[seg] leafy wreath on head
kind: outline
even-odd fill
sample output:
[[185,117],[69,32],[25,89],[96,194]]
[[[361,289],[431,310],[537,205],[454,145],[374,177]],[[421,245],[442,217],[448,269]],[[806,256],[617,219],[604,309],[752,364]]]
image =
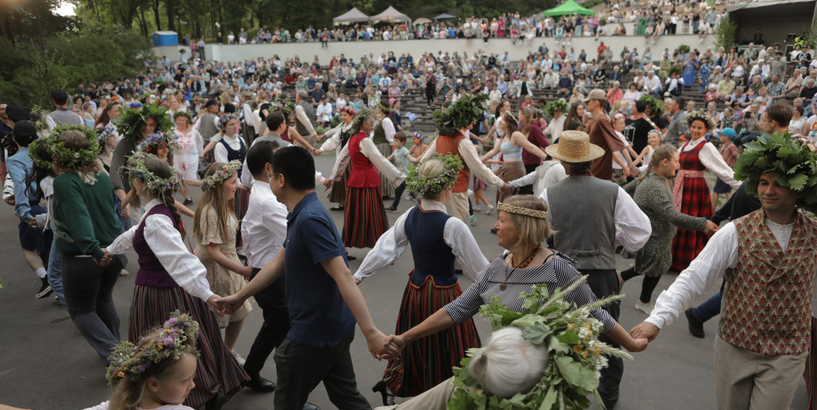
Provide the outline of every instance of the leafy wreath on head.
[[639,99],[645,102],[650,110],[651,115],[658,117],[663,115],[665,111],[665,107],[663,101],[660,100],[650,95],[644,95]]
[[544,109],[545,113],[550,117],[554,117],[557,111],[564,113],[562,114],[569,112],[569,105],[562,99],[558,99],[553,101],[552,101],[547,104]]
[[148,118],[153,118],[156,124],[153,132],[167,132],[172,129],[173,124],[167,116],[167,112],[168,108],[154,103],[142,105],[140,109],[128,108],[123,108],[123,113],[119,118],[111,121],[117,126],[118,131],[123,138],[128,141],[135,144],[142,139],[142,134]]
[[683,68],[677,65],[672,65],[668,71],[671,78],[672,74],[677,74],[680,76],[679,77],[683,75]]
[[482,119],[483,114],[488,108],[487,104],[488,96],[484,94],[474,95],[466,94],[448,107],[441,111],[439,110],[433,112],[432,116],[439,135],[451,135]]
[[214,188],[219,184],[222,183],[240,170],[242,166],[242,162],[235,160],[223,165],[223,166],[212,174],[202,179],[200,184],[202,191],[208,191]]
[[[29,147],[29,156],[39,167],[47,169],[51,167],[52,163],[43,160],[34,153],[39,144],[46,144],[47,149],[55,159],[57,159],[62,166],[69,168],[77,168],[91,163],[97,160],[102,148],[96,133],[93,128],[83,125],[59,125],[52,130],[51,134],[34,141]],[[73,131],[80,131],[89,140],[89,146],[83,149],[75,150],[65,147],[64,143],[59,139],[60,135],[67,131]]]
[[[451,188],[457,180],[459,175],[459,171],[464,167],[463,163],[459,155],[448,154],[444,156],[435,153],[435,155],[422,161],[420,164],[409,166],[409,173],[406,180],[406,188],[411,192],[416,193],[420,198],[427,197],[436,197],[445,189]],[[441,160],[446,171],[439,176],[432,178],[426,178],[419,175],[419,169],[427,162],[432,159]]]
[[383,113],[387,116],[389,116],[393,109],[382,104],[382,100],[378,100],[376,103],[376,107]]
[[712,131],[716,126],[715,121],[709,116],[708,116],[704,110],[696,110],[691,113],[687,114],[684,120],[684,125],[689,129],[694,121],[698,120],[704,122],[708,131]]
[[274,111],[279,111],[284,114],[287,119],[291,120],[295,105],[289,98],[289,96],[283,93],[276,95],[274,101],[280,105],[274,106],[270,109]]
[[778,184],[793,190],[802,196],[797,199],[797,206],[813,213],[817,213],[817,155],[809,150],[805,144],[793,139],[790,133],[783,133],[778,131],[770,135],[762,135],[756,140],[745,145],[743,154],[739,157],[735,165],[735,179],[746,181],[746,193],[757,195],[760,178],[763,174],[778,171]]
[[175,133],[165,133],[159,132],[157,133],[149,134],[142,143],[139,143],[138,150],[149,154],[156,155],[155,151],[160,143],[164,143],[170,152],[170,155],[179,148],[178,137]]
[[371,118],[373,114],[373,110],[367,107],[364,107],[357,111],[348,127],[344,130],[341,131],[341,148],[343,148],[353,136],[360,132],[361,126],[366,118]]
[[164,204],[166,191],[177,192],[181,186],[181,181],[179,173],[174,167],[170,167],[171,173],[170,177],[166,178],[162,178],[148,170],[145,164],[146,160],[151,158],[161,160],[156,155],[137,150],[128,159],[126,168],[129,172],[129,182],[132,187],[136,179],[141,180],[145,185],[147,192],[156,194]]
[[180,116],[181,116],[185,117],[188,121],[188,126],[192,126],[194,122],[193,121],[193,115],[191,112],[187,111],[180,111],[182,112],[178,112],[174,113],[174,121]]

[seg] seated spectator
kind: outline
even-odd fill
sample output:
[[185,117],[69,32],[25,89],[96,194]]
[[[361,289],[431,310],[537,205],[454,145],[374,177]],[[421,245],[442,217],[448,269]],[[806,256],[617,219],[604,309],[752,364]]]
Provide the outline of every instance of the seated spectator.
[[800,73],[800,68],[795,68],[792,75],[786,83],[786,87],[785,94],[787,99],[793,99],[799,96],[800,91],[802,87],[802,83],[803,79]]
[[[559,80],[558,84],[559,94],[562,95],[568,95],[573,88],[573,82],[570,74],[565,71],[563,71],[562,75]],[[578,93],[578,90],[574,90],[574,94]]]

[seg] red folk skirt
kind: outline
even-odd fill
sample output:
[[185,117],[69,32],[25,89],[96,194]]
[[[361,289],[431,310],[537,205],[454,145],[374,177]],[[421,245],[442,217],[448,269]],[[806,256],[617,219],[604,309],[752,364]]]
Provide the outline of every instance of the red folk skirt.
[[342,236],[345,247],[362,248],[373,248],[379,237],[389,229],[389,224],[382,198],[380,186],[365,188],[349,187],[347,184],[344,211],[344,224]]

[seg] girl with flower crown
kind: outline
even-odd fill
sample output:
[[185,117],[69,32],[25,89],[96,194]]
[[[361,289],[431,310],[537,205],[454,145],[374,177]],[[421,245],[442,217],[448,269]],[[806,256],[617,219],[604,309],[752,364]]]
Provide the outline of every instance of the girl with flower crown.
[[369,136],[374,127],[370,109],[364,108],[355,117],[348,131],[348,142],[337,157],[332,173],[325,183],[328,190],[340,178],[348,164],[352,164],[347,184],[344,212],[343,241],[346,247],[364,248],[373,247],[380,236],[387,230],[389,225],[382,199],[381,179],[385,178],[394,187],[399,186],[407,177],[385,158]]
[[192,128],[193,121],[190,113],[185,111],[175,114],[175,126],[174,133],[178,139],[178,147],[173,152],[174,160],[174,167],[180,174],[182,181],[181,192],[185,198],[184,205],[189,205],[193,203],[188,191],[187,185],[195,186],[199,185],[197,174],[200,160],[203,156],[203,151],[204,143],[202,135],[196,130]]
[[196,387],[185,400],[186,404],[194,408],[199,408],[220,395],[229,396],[237,392],[248,378],[222,340],[216,315],[207,303],[217,308],[218,295],[211,291],[206,268],[197,257],[189,252],[184,243],[184,239],[187,235],[173,196],[181,184],[178,173],[166,162],[153,155],[138,151],[128,162],[133,190],[146,198],[145,214],[140,223],[118,237],[107,248],[108,254],[137,253],[140,267],[136,277],[128,329],[128,339],[134,343],[144,334],[164,322],[167,312],[178,310],[187,313],[203,326],[198,342],[202,355],[198,363]]
[[[354,117],[356,113],[354,109],[345,106],[339,109],[340,113],[341,124],[316,138],[320,141],[327,136],[330,138],[314,153],[319,156],[321,152],[335,150],[336,158],[348,142],[351,135],[347,132],[350,128]],[[339,180],[333,183],[329,197],[329,201],[340,205],[329,209],[332,210],[343,210],[346,197],[346,187],[351,165],[347,165]]]
[[[215,162],[207,171],[201,185],[204,192],[194,217],[193,235],[199,242],[194,253],[207,269],[207,279],[213,292],[222,296],[236,294],[245,284],[245,278],[250,278],[252,267],[242,265],[236,252],[236,235],[238,224],[235,214],[235,199],[239,184],[238,173],[242,166],[240,161],[232,161],[228,163]],[[248,299],[241,308],[231,313],[217,313],[219,326],[225,329],[225,342],[229,349],[233,349],[240,333],[245,316],[252,310]]]
[[[388,158],[392,154],[393,148],[394,135],[396,131],[391,115],[392,109],[383,105],[381,100],[376,103],[376,113],[377,119],[375,123],[372,135],[372,139],[380,153],[384,158]],[[380,180],[382,198],[387,199],[393,196],[395,192],[395,187],[390,186],[388,177],[381,173]]]
[[[187,314],[181,314],[177,311],[166,321],[160,321],[164,326],[150,330],[139,340],[138,346],[128,341],[116,346],[108,365],[106,377],[115,389],[110,400],[85,410],[136,410],[143,409],[166,410],[191,410],[198,407],[191,404],[190,398],[195,394],[203,380],[199,370],[196,344],[196,340],[199,335],[199,324]],[[166,312],[161,315],[166,317]]]
[[[411,274],[402,301],[396,327],[396,334],[402,333],[417,325],[439,309],[462,294],[455,270],[455,261],[459,262],[465,275],[472,280],[488,265],[467,224],[447,214],[444,204],[451,198],[452,188],[463,166],[459,156],[450,155],[424,160],[419,168],[412,168],[407,181],[408,188],[422,198],[421,204],[410,209],[397,220],[394,226],[382,235],[367,256],[355,276],[357,282],[377,274],[386,268],[405,252],[407,245],[411,244],[415,267]],[[430,337],[415,341],[404,351],[401,359],[389,363],[381,381],[372,390],[382,392],[384,405],[394,404],[393,397],[416,396],[452,376],[452,369],[465,355],[468,349],[480,347],[480,340],[472,318],[461,324]]]

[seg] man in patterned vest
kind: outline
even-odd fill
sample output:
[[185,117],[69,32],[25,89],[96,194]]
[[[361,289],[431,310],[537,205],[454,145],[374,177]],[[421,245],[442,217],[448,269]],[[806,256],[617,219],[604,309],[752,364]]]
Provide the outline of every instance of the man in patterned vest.
[[430,158],[436,153],[443,155],[451,154],[460,156],[463,161],[464,165],[452,190],[451,200],[445,205],[449,215],[459,219],[470,227],[471,221],[469,213],[468,191],[472,170],[477,178],[496,188],[505,188],[507,184],[482,163],[474,145],[466,135],[471,125],[482,119],[482,113],[486,110],[485,101],[486,96],[474,96],[467,95],[440,111],[434,112],[434,121],[440,134],[428,148],[422,159]]
[[650,317],[631,331],[632,337],[646,337],[652,341],[663,327],[677,318],[690,304],[723,276],[727,279],[723,300],[723,314],[715,344],[714,362],[718,409],[788,409],[806,366],[812,321],[811,306],[817,256],[812,244],[817,243],[817,224],[802,211],[816,212],[814,198],[817,193],[817,184],[807,182],[817,177],[817,156],[786,134],[777,132],[759,138],[754,146],[748,145],[736,166],[736,177],[746,181],[746,192],[759,196],[762,208],[724,226],[711,238],[702,252],[679,276],[669,289],[661,294]]

